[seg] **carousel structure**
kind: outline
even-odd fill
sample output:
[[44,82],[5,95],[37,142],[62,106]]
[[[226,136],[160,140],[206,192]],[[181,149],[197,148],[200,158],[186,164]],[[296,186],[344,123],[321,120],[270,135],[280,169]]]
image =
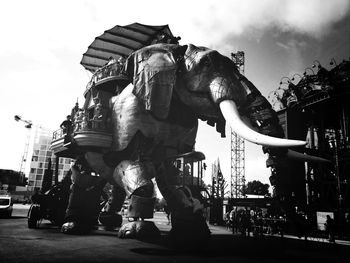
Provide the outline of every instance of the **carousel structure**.
[[334,213],[340,225],[349,213],[350,205],[350,175],[349,171],[350,162],[349,120],[350,108],[349,104],[350,96],[350,60],[344,60],[338,64],[333,58],[330,63],[330,69],[326,69],[316,60],[312,66],[305,69],[304,73],[296,74],[290,78],[285,76],[281,79],[279,88],[271,93],[269,97],[277,112],[285,133],[290,138],[306,139],[308,145],[303,149],[299,149],[300,152],[328,159],[330,162],[311,162],[299,163],[284,159],[276,161],[272,170],[271,182],[275,187],[276,193],[280,200],[291,204],[311,213],[318,211],[328,211]]

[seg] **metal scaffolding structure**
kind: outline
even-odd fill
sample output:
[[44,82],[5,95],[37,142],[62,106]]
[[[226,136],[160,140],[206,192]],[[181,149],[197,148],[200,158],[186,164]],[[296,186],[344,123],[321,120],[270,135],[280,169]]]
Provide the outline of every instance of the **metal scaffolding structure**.
[[[245,141],[235,133],[231,130],[231,178],[230,183],[231,181],[231,198],[239,198],[243,197],[243,190],[245,183]],[[237,68],[242,75],[244,75],[245,67],[245,55],[243,51],[239,51],[236,53],[231,53],[231,58],[234,62],[236,64]]]
[[22,116],[16,115],[14,117],[15,121],[20,122],[26,123],[25,128],[28,129],[24,148],[24,152],[21,159],[19,173],[20,171],[21,176],[25,177],[25,172],[26,164],[28,156],[29,144],[30,144],[31,134],[32,122],[29,120],[25,120],[20,117]]

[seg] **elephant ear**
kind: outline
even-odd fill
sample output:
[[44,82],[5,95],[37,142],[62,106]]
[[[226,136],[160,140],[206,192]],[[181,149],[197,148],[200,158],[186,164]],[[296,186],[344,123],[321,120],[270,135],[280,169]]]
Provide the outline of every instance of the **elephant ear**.
[[132,73],[134,89],[132,93],[136,96],[143,106],[145,110],[150,111],[155,118],[164,120],[168,117],[171,103],[173,90],[176,82],[176,75],[177,69],[176,56],[179,45],[163,44],[157,44],[143,48],[133,53],[128,59],[126,69],[126,70],[130,76]]

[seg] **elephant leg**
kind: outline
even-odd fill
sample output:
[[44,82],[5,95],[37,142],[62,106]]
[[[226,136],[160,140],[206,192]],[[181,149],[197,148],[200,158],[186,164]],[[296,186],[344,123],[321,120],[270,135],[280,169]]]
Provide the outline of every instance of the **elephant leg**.
[[170,182],[169,178],[174,177],[178,174],[178,170],[172,165],[168,163],[162,163],[157,168],[157,174],[156,181],[159,189],[166,201],[170,210],[172,228],[170,232],[170,237],[174,244],[183,248],[195,248],[203,247],[207,242],[210,236],[210,231],[203,215],[203,206],[198,199],[194,198],[189,188],[187,187],[178,187]]
[[123,206],[126,195],[124,188],[116,184],[114,184],[112,190],[112,194],[107,203],[105,207],[105,211],[101,213],[99,217],[99,221],[104,225],[107,230],[111,230],[122,225],[122,216],[117,212],[120,212],[122,207]]
[[66,223],[63,224],[61,228],[61,232],[68,234],[81,234],[85,233],[89,231],[97,224],[97,220],[99,213],[101,209],[100,202],[101,195],[104,186],[106,182],[103,178],[82,173],[78,170],[72,166],[72,182],[70,195],[66,212],[65,219]]
[[151,179],[154,175],[154,170],[153,166],[150,162],[128,161],[124,160],[116,168],[113,176],[116,182],[122,181],[125,188],[125,191],[129,198],[129,205],[127,215],[129,219],[133,218],[133,221],[126,224],[121,227],[118,234],[119,238],[136,238],[141,239],[159,236],[160,232],[153,222],[145,220],[143,219],[153,218],[154,205],[155,201],[154,194],[154,186]]
[[108,201],[105,207],[105,211],[100,214],[99,221],[104,225],[107,230],[111,230],[122,225],[122,216],[118,213],[121,209],[123,205],[125,198],[126,194],[123,186],[123,182],[114,180],[113,175],[113,168],[107,163],[105,158],[106,154],[99,153],[95,152],[87,152],[84,156],[89,166],[102,177],[113,186],[112,195]]

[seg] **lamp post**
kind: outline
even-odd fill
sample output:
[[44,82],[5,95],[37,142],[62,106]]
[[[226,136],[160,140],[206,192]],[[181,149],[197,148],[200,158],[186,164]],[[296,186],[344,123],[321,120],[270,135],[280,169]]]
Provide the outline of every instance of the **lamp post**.
[[338,213],[339,217],[338,220],[342,220],[342,207],[343,199],[341,189],[340,173],[339,168],[339,155],[338,151],[337,134],[336,137],[330,142],[333,148],[334,154],[334,158],[335,174],[337,186],[338,198]]

